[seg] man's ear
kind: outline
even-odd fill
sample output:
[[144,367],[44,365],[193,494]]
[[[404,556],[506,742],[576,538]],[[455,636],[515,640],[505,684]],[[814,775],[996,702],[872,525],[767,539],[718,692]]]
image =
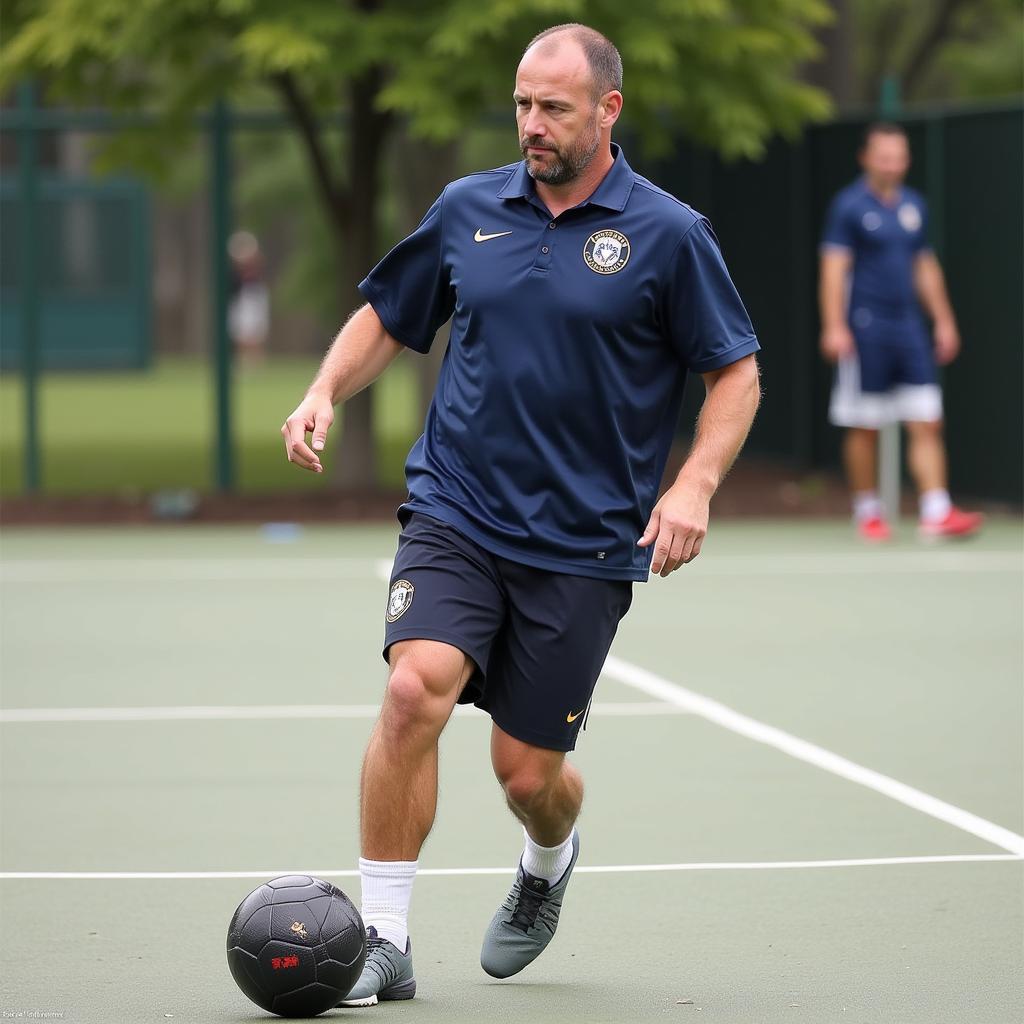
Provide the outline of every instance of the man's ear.
[[623,101],[622,94],[616,90],[612,90],[604,95],[599,102],[602,109],[602,113],[600,125],[602,129],[609,128],[616,122],[621,112]]

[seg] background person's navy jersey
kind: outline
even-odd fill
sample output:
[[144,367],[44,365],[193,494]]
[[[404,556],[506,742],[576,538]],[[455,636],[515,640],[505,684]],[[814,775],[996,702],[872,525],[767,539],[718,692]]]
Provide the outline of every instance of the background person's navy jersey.
[[912,189],[902,187],[892,206],[882,202],[870,189],[864,179],[859,179],[839,192],[830,206],[822,238],[822,246],[836,246],[849,250],[854,257],[849,307],[851,326],[858,327],[858,309],[867,312],[872,319],[919,318],[920,312],[913,282],[914,257],[927,249],[927,209],[924,199]]
[[392,337],[416,351],[427,352],[439,327],[452,316],[450,341],[422,436],[413,447],[406,468],[410,498],[402,508],[440,518],[498,556],[553,571],[613,579],[646,580],[651,552],[636,546],[651,512],[672,440],[687,373],[716,370],[758,350],[758,344],[707,220],[633,172],[616,146],[614,165],[590,199],[552,220],[522,163],[467,176],[447,186],[414,233],[394,248],[359,286]]

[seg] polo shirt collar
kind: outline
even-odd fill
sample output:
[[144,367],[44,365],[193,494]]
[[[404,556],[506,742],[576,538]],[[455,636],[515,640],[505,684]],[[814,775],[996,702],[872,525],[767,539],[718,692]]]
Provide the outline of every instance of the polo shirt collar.
[[894,209],[905,200],[905,189],[902,184],[898,187],[895,198],[892,204],[884,202],[871,188],[868,182],[867,176],[863,175],[860,179],[861,190],[863,195],[871,199],[876,203],[887,209]]
[[[613,165],[592,195],[582,202],[579,206],[595,205],[620,212],[625,208],[635,180],[635,176],[619,146],[612,142]],[[534,181],[527,171],[525,160],[519,163],[497,194],[498,198],[505,199],[523,198],[532,199],[536,196]]]

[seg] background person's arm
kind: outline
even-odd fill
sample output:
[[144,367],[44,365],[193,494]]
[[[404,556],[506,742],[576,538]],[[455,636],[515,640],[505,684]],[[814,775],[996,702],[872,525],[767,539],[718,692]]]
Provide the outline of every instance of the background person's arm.
[[913,268],[915,288],[922,304],[933,321],[936,358],[940,365],[945,365],[953,361],[959,352],[960,342],[955,316],[949,301],[942,268],[933,252],[925,249],[916,255]]
[[854,340],[847,323],[847,281],[852,265],[852,254],[850,250],[837,246],[826,245],[821,249],[819,283],[819,304],[821,324],[820,349],[827,360],[834,362],[851,355],[854,350]]
[[[336,337],[305,397],[281,428],[288,460],[312,472],[322,472],[323,468],[316,452],[323,450],[327,433],[334,420],[334,405],[347,400],[374,381],[405,347],[387,333],[373,307],[366,303],[353,314]],[[306,434],[312,432],[312,448],[306,442]]]

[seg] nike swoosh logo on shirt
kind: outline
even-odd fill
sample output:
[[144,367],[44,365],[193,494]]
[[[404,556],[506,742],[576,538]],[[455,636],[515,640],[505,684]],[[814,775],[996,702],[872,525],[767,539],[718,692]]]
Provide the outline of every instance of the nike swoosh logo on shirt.
[[571,713],[567,714],[566,721],[571,724],[573,722],[582,714],[584,709],[581,710],[581,711],[574,714]]
[[513,232],[509,231],[487,234],[483,234],[481,229],[478,228],[474,236],[474,241],[478,243],[512,234]]

